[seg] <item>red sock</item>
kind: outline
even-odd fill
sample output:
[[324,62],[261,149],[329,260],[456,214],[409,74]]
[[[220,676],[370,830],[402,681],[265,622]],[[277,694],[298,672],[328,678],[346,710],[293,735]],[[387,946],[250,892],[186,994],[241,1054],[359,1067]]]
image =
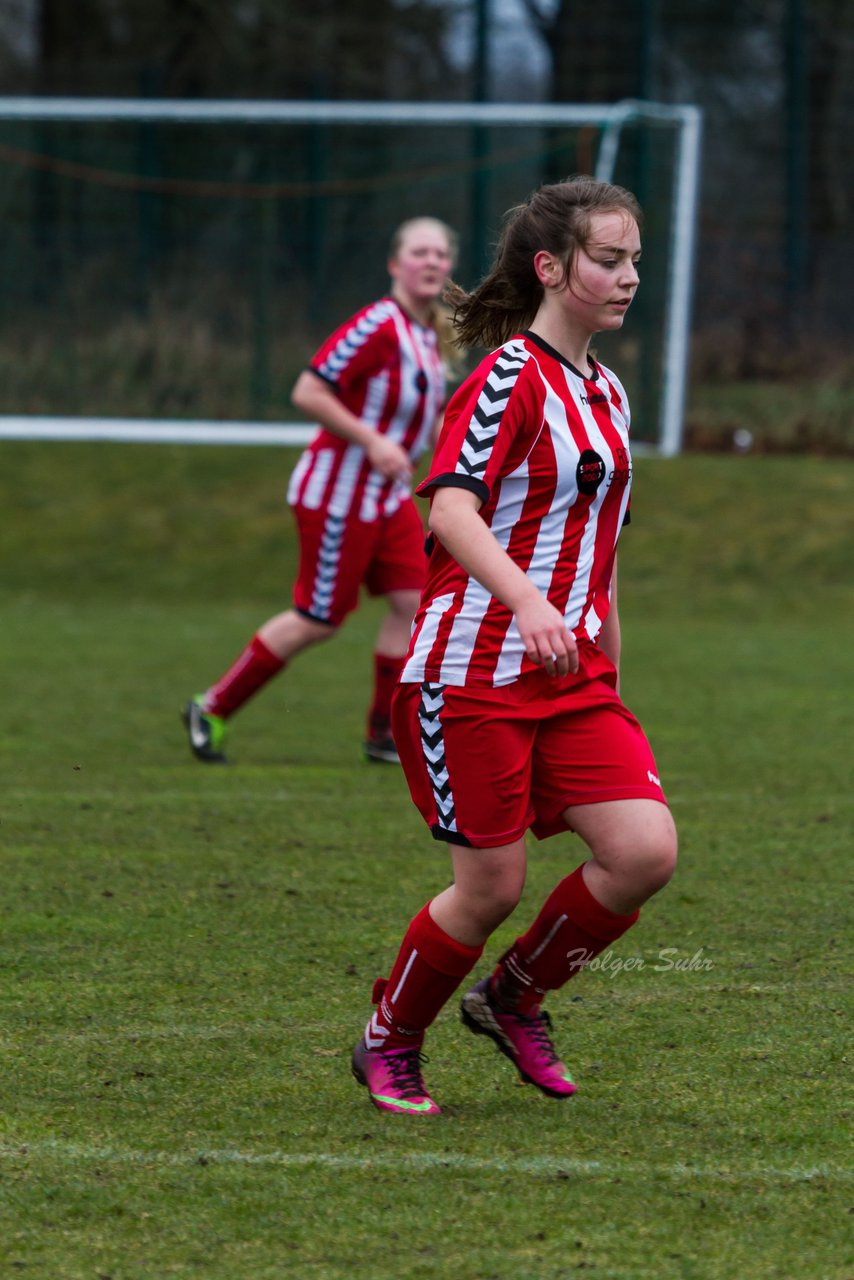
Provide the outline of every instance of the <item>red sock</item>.
[[598,902],[587,887],[581,865],[555,888],[528,931],[517,939],[500,961],[490,980],[490,989],[499,1005],[526,1015],[536,1009],[547,991],[558,989],[637,921],[639,910],[624,916],[611,911]]
[[404,664],[404,656],[392,656],[374,653],[374,684],[373,699],[368,716],[368,736],[373,738],[382,737],[389,733],[391,720],[391,699]]
[[226,719],[242,706],[275,675],[286,665],[256,634],[244,650],[216,684],[210,687],[205,695],[204,710]]
[[365,1031],[365,1041],[369,1050],[409,1047],[420,1048],[425,1031],[481,956],[484,947],[471,947],[456,941],[441,929],[429,915],[429,903],[415,917],[409,925],[389,978],[377,980],[371,997],[378,1006]]

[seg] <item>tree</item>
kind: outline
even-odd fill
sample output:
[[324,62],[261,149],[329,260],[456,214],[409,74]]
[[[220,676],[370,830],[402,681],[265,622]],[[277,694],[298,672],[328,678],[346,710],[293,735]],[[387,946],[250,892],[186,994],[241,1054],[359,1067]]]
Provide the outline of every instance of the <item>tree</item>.
[[649,5],[626,5],[624,0],[596,0],[595,4],[575,5],[562,1],[550,5],[542,0],[524,0],[525,8],[533,25],[548,49],[552,65],[552,96],[553,101],[609,103],[640,95],[644,86],[640,83],[641,60],[638,55],[640,49],[644,14]]
[[345,6],[333,0],[144,0],[79,0],[72,6],[61,0],[37,0],[37,47],[38,81],[52,92],[151,94],[175,97],[385,98],[393,85],[409,96],[437,96],[436,87],[447,83],[451,72],[444,58],[442,37],[448,17],[446,9],[423,0],[411,0],[405,7],[405,22],[396,0],[349,0]]

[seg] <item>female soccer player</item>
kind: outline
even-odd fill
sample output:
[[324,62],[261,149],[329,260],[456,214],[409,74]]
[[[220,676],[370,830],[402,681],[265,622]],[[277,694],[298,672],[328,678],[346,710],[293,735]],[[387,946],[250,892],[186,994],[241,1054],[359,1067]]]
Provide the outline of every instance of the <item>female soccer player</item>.
[[299,461],[290,480],[288,499],[297,520],[301,557],[292,607],[268,620],[217,682],[186,705],[183,714],[192,753],[203,762],[223,762],[226,721],[301,650],[330,638],[357,604],[362,583],[372,595],[383,595],[389,607],[375,642],[373,690],[364,749],[369,760],[398,762],[390,721],[390,702],[401,668],[426,571],[423,528],[408,487],[414,463],[432,439],[445,396],[444,359],[449,350],[447,317],[438,304],[452,265],[457,240],[449,227],[434,218],[418,217],[403,223],[393,235],[388,262],[390,295],[360,310],[324,342],[292,391],[293,404],[318,421],[321,427]]
[[628,517],[631,476],[628,404],[623,386],[589,351],[592,334],[619,329],[638,286],[640,209],[630,192],[580,176],[541,188],[508,215],[492,270],[471,295],[449,287],[459,338],[468,345],[498,346],[452,396],[429,475],[418,492],[430,495],[433,544],[425,587],[393,708],[394,732],[410,791],[434,837],[449,844],[454,880],[411,920],[389,978],[374,984],[374,1012],[353,1055],[353,1073],[379,1108],[393,1113],[438,1113],[422,1079],[420,1052],[425,1031],[482,954],[485,942],[518,904],[526,873],[525,830],[530,827],[540,838],[571,829],[587,844],[591,856],[555,887],[531,925],[462,1000],[462,1020],[471,1031],[490,1037],[526,1080],[554,1099],[569,1097],[576,1087],[554,1048],[541,1002],[636,922],[639,907],[670,879],[676,860],[676,835],[649,743],[617,690],[620,640],[616,594],[616,545]]

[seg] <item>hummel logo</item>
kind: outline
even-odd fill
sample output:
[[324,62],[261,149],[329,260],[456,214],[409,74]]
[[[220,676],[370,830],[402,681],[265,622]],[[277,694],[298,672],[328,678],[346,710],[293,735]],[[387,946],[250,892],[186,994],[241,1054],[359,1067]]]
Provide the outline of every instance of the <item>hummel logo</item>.
[[648,770],[648,779],[655,785],[659,787],[661,786],[660,780],[652,771]]
[[378,1024],[376,1018],[374,1013],[365,1031],[364,1035],[365,1045],[369,1051],[373,1051],[382,1047],[390,1033],[389,1029]]

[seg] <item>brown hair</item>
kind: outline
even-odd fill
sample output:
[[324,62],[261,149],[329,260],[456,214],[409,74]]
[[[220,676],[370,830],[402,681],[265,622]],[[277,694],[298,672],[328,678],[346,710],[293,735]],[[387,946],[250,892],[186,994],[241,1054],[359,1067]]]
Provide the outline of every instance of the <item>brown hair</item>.
[[463,346],[497,347],[531,324],[541,304],[544,291],[534,269],[534,256],[543,249],[562,259],[567,277],[574,255],[589,240],[592,214],[624,212],[640,226],[643,214],[634,195],[623,188],[583,175],[539,187],[528,199],[505,214],[492,268],[470,294],[450,280],[443,297],[451,307],[458,341]]

